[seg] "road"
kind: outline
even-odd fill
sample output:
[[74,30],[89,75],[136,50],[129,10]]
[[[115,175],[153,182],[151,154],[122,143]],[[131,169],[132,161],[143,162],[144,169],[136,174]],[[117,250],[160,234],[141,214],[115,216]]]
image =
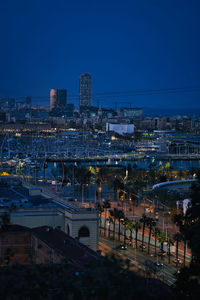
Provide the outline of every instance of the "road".
[[164,263],[162,267],[157,267],[155,266],[156,258],[151,256],[147,254],[147,250],[145,248],[144,252],[138,249],[129,248],[129,247],[125,250],[120,250],[120,242],[106,239],[102,237],[99,237],[99,248],[102,252],[103,256],[104,255],[111,253],[119,255],[121,258],[130,260],[132,267],[133,270],[141,274],[147,273],[149,272],[154,276],[160,279],[169,285],[173,285],[176,280],[175,274],[177,270],[175,266],[169,265],[168,265]]

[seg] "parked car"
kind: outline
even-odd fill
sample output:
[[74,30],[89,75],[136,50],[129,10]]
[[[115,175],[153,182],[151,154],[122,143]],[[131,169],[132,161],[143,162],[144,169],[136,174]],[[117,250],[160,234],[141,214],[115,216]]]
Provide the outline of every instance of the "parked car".
[[159,267],[162,267],[163,265],[163,263],[159,261],[155,262],[155,265]]
[[176,259],[176,258],[172,261],[176,264],[181,264],[183,262],[179,259]]
[[125,244],[121,243],[120,246],[121,251],[122,250],[126,250],[127,248],[127,246]]
[[144,244],[140,244],[139,248],[140,247],[142,249],[146,249],[146,246]]
[[161,249],[158,253],[159,256],[165,256],[166,255],[166,251],[162,250]]

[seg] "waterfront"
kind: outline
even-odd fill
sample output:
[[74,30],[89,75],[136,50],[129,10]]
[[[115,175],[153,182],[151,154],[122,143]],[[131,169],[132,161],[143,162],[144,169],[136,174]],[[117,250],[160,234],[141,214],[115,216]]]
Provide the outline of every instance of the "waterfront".
[[[131,160],[129,159],[125,160],[121,160],[121,161],[117,159],[115,160],[96,161],[92,161],[80,163],[78,165],[81,166],[90,166],[97,167],[104,166],[116,168],[117,167],[128,167],[129,164],[134,170],[141,169],[148,170],[151,163],[152,163],[152,159],[148,158],[149,159],[141,159]],[[196,169],[200,168],[200,160],[171,160],[170,163],[171,170],[178,170],[176,171],[183,170],[181,171],[187,170],[191,170],[192,168]],[[57,174],[55,175],[59,176],[62,176],[62,167],[60,167],[60,163],[58,162],[49,162],[47,163],[47,167],[45,170],[46,178],[51,178],[52,176],[52,172]],[[166,161],[156,160],[154,160],[156,168],[162,165],[164,167],[166,163]],[[37,171],[37,174],[38,178],[42,177],[43,175],[43,169],[42,171],[43,162],[39,163],[40,170]],[[67,162],[69,163],[64,163],[64,165],[71,165],[73,166],[78,164],[75,163],[77,162]]]

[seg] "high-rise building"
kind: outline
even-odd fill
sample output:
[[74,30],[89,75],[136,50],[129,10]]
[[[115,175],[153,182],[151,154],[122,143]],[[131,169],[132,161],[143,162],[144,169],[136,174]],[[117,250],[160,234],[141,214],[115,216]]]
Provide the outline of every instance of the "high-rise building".
[[24,99],[24,106],[27,108],[31,108],[31,106],[32,100],[30,96],[26,96]]
[[90,74],[86,73],[85,73],[81,75],[79,82],[79,107],[84,106],[86,106],[87,107],[92,105],[92,76]]
[[50,92],[50,111],[51,111],[55,108],[61,107],[65,107],[67,102],[67,90],[63,89],[51,89]]

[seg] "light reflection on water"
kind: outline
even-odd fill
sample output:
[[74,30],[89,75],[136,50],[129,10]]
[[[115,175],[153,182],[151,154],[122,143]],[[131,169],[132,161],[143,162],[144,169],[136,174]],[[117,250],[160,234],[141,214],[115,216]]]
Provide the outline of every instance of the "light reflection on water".
[[[141,159],[139,160],[125,160],[127,161],[114,160],[106,161],[102,162],[102,161],[87,162],[83,162],[79,165],[82,166],[114,166],[112,165],[119,166],[127,166],[130,164],[133,169],[143,169],[148,170],[149,166],[151,162],[151,159]],[[189,170],[192,168],[200,168],[200,160],[171,160],[170,163],[170,167],[174,170]],[[62,170],[63,169],[59,168],[59,163],[55,162],[48,162],[48,167],[45,171],[45,173],[47,177],[52,177],[52,170],[57,176],[62,175]],[[159,161],[155,161],[156,167],[158,167],[162,165],[164,167],[167,162],[166,160],[161,161],[160,159]],[[40,166],[41,168],[40,172],[39,170],[38,173],[38,177],[42,176],[43,171],[42,170],[42,162]],[[67,165],[73,165],[73,163],[64,163]]]

